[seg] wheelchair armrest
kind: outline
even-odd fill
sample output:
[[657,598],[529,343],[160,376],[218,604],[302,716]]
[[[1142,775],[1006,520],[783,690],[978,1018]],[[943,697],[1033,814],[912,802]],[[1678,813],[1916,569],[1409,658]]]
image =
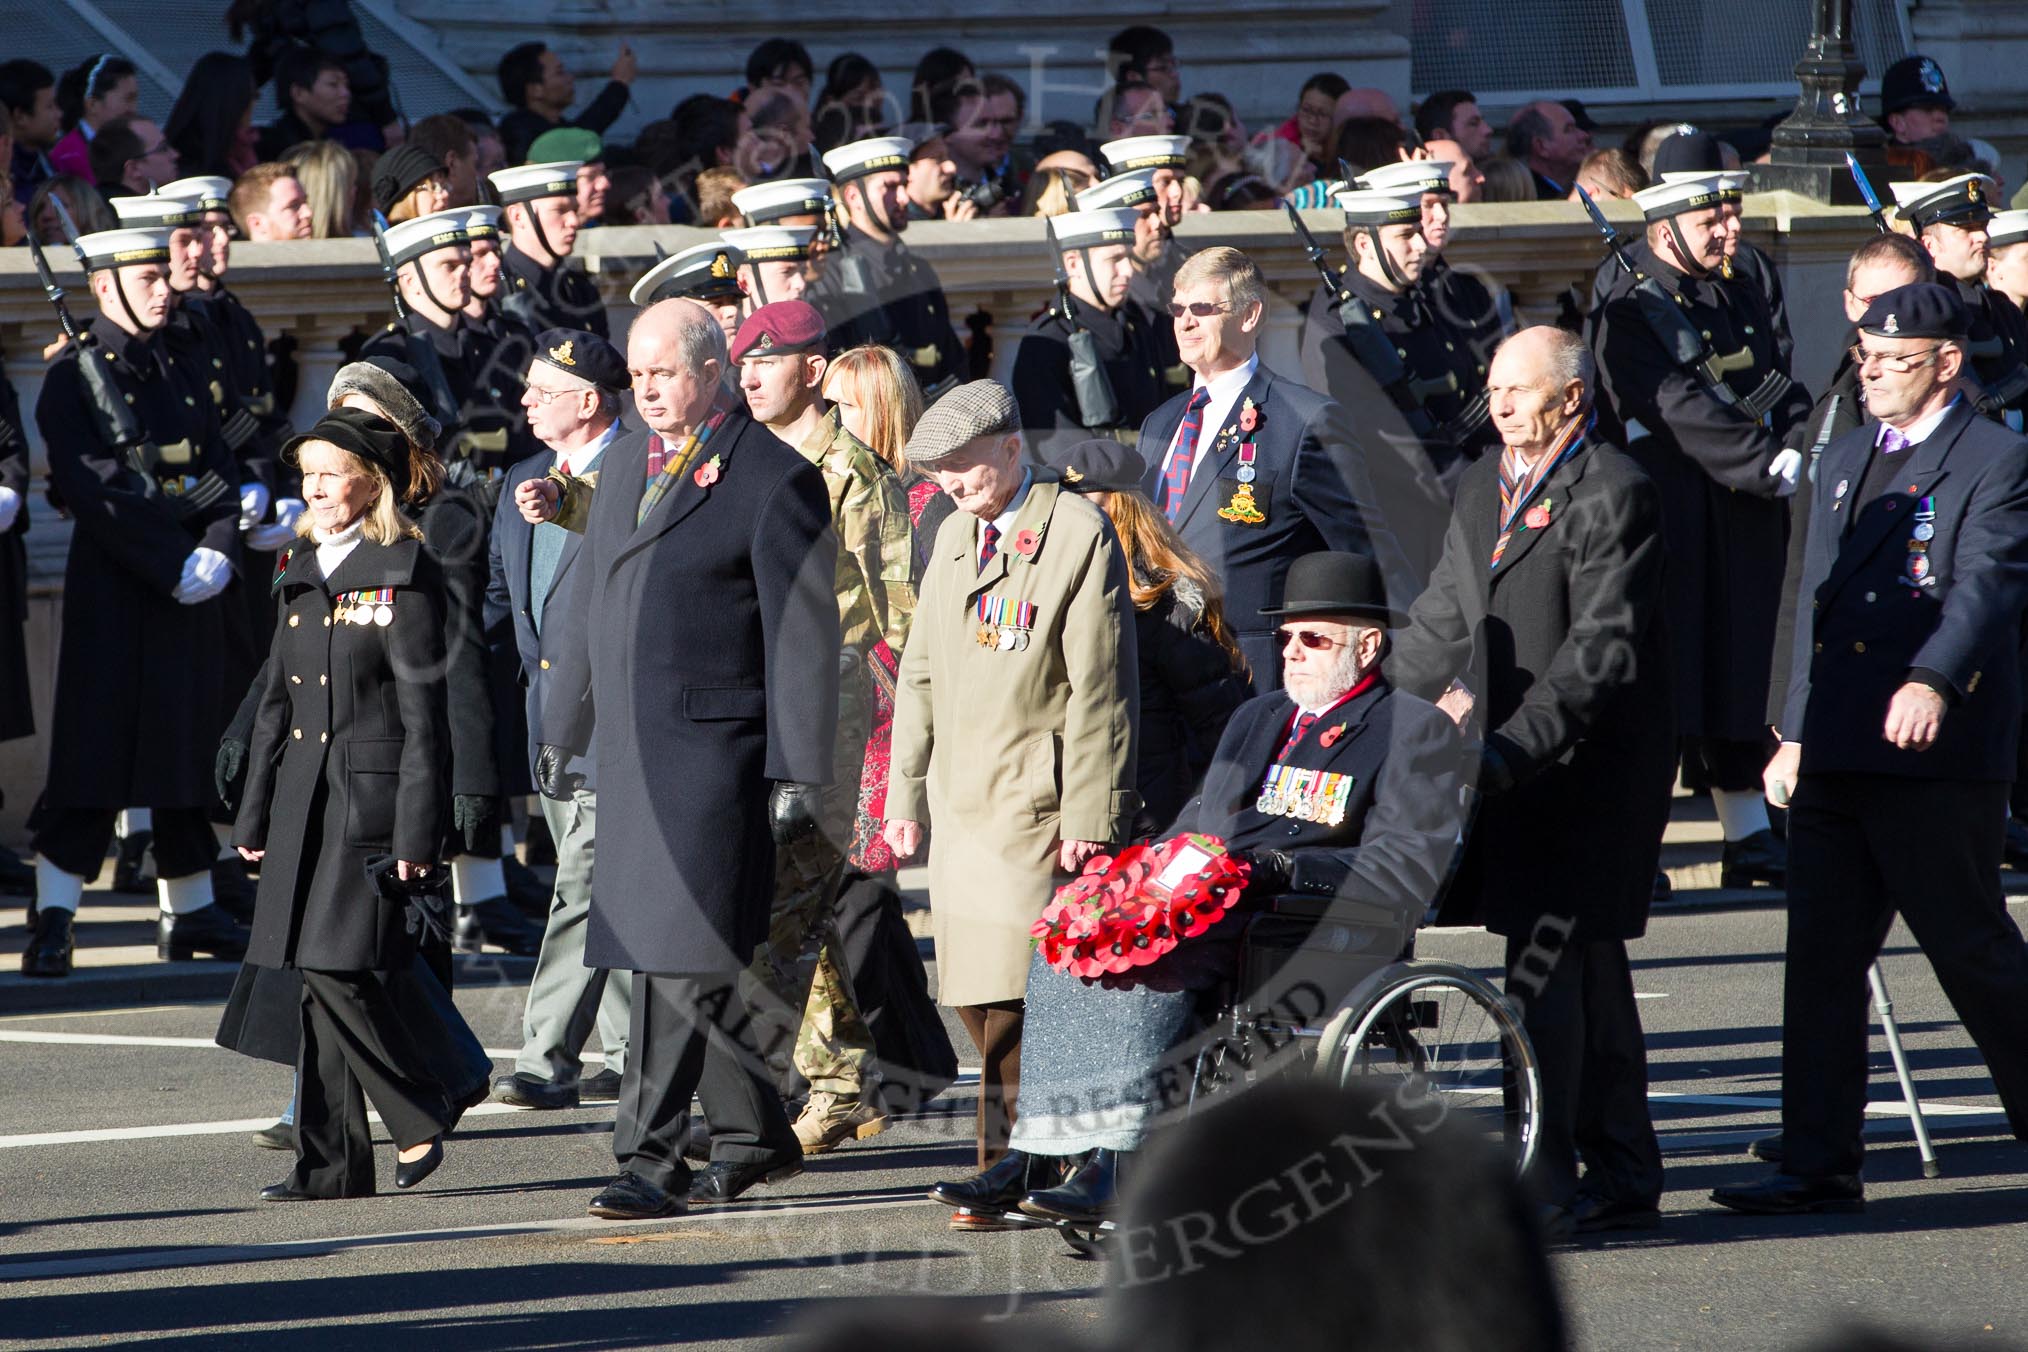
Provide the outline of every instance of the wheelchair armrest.
[[1335,896],[1303,893],[1286,893],[1270,897],[1259,909],[1265,913],[1302,919],[1319,920],[1327,917],[1347,923],[1377,927],[1414,928],[1413,924],[1406,924],[1398,911],[1382,905]]

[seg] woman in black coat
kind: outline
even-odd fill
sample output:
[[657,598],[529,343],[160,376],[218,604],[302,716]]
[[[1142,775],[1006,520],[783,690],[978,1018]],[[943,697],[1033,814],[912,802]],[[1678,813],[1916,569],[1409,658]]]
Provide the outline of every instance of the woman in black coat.
[[233,839],[244,857],[262,862],[249,964],[295,970],[301,979],[297,1163],[289,1178],[261,1191],[268,1201],[370,1195],[375,1183],[365,1099],[371,1098],[398,1146],[397,1187],[417,1184],[442,1162],[441,1137],[484,1086],[447,1086],[439,1068],[457,1063],[456,1044],[470,1036],[416,959],[415,928],[397,887],[375,884],[368,867],[380,863],[399,884],[420,881],[437,868],[449,812],[442,769],[447,747],[442,571],[398,506],[416,468],[401,431],[376,414],[341,408],[284,448],[303,469],[307,539],[288,552],[276,582],[278,621],[248,755],[246,787]]

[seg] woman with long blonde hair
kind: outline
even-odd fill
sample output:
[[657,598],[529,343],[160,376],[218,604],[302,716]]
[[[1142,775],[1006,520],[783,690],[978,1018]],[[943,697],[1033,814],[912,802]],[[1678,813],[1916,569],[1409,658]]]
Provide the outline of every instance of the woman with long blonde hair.
[[290,165],[308,200],[311,211],[311,237],[320,239],[351,237],[354,233],[354,221],[359,185],[358,165],[351,152],[332,140],[318,140],[297,145],[286,152],[284,162]]
[[843,351],[828,364],[823,397],[838,410],[842,427],[878,453],[901,477],[914,530],[914,552],[911,581],[919,585],[936,532],[954,506],[935,484],[907,461],[902,451],[925,407],[920,387],[901,356],[891,347],[867,344]]

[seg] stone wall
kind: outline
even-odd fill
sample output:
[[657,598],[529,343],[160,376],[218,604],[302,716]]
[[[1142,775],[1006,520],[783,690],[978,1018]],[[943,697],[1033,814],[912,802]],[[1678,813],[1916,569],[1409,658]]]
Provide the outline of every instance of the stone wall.
[[[237,246],[230,282],[272,336],[293,336],[302,373],[297,424],[313,421],[347,335],[385,324],[389,304],[369,240]],[[1863,211],[1818,206],[1783,192],[1748,198],[1747,232],[1782,269],[1798,351],[1798,378],[1812,386],[1829,376],[1844,327],[1840,303],[1845,256],[1872,231]],[[1522,322],[1553,322],[1563,289],[1590,276],[1601,259],[1601,244],[1577,207],[1563,202],[1459,207],[1448,255],[1457,265],[1476,268],[1511,289]],[[992,318],[993,370],[1004,377],[1020,336],[1048,298],[1050,275],[1040,221],[1015,218],[960,224],[926,223],[911,228],[908,242],[937,268],[959,319],[982,310]],[[31,419],[44,368],[41,352],[57,331],[25,250],[0,250],[0,352],[29,419],[38,462],[30,545],[33,573],[28,636],[39,726],[46,726],[61,610],[60,585],[69,527],[41,500],[41,450]],[[1178,231],[1187,246],[1229,244],[1246,250],[1262,267],[1276,293],[1263,342],[1263,360],[1283,373],[1296,374],[1300,310],[1317,280],[1282,214],[1253,212],[1193,215]],[[705,237],[701,230],[641,227],[589,231],[579,240],[584,263],[613,306],[614,334],[623,336],[631,312],[624,293],[661,249],[672,252]],[[43,775],[44,747],[36,738],[0,745],[0,837],[15,839]],[[1307,217],[1314,234],[1336,249],[1338,213],[1319,210]],[[73,271],[60,277],[80,318],[92,310],[82,277]],[[1624,233],[1638,233],[1637,214],[1628,202],[1606,205]]]

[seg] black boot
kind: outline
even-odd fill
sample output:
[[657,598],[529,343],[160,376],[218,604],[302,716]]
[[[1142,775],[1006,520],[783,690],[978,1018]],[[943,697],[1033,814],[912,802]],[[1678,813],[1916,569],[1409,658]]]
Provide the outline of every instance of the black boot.
[[152,831],[136,831],[118,841],[111,887],[113,891],[124,893],[153,892],[156,880],[154,873],[146,867],[146,856],[152,841]]
[[968,1180],[935,1184],[928,1191],[931,1199],[954,1208],[953,1227],[964,1229],[1001,1229],[1031,1223],[1017,1211],[1021,1200],[1037,1187],[1046,1186],[1053,1177],[1054,1160],[1035,1157],[1019,1151],[1009,1151],[999,1162]]
[[213,904],[185,914],[162,914],[158,924],[158,957],[165,960],[189,961],[201,954],[217,959],[239,960],[245,956],[248,940],[247,930],[217,905]]
[[1027,1194],[1018,1205],[1022,1212],[1048,1221],[1090,1227],[1109,1219],[1116,1209],[1119,1180],[1119,1152],[1108,1148],[1100,1148],[1093,1151],[1083,1164],[1059,1186]]
[[37,913],[31,935],[21,955],[21,969],[24,976],[53,978],[68,976],[72,970],[74,946],[73,911],[54,907]]
[[1775,839],[1771,830],[1762,829],[1738,841],[1726,841],[1723,847],[1721,885],[1727,889],[1749,888],[1760,882],[1778,888],[1785,886],[1787,853],[1785,846]]
[[532,925],[502,896],[471,905],[459,905],[453,946],[458,952],[477,953],[488,944],[516,956],[536,956],[540,951],[542,931]]

